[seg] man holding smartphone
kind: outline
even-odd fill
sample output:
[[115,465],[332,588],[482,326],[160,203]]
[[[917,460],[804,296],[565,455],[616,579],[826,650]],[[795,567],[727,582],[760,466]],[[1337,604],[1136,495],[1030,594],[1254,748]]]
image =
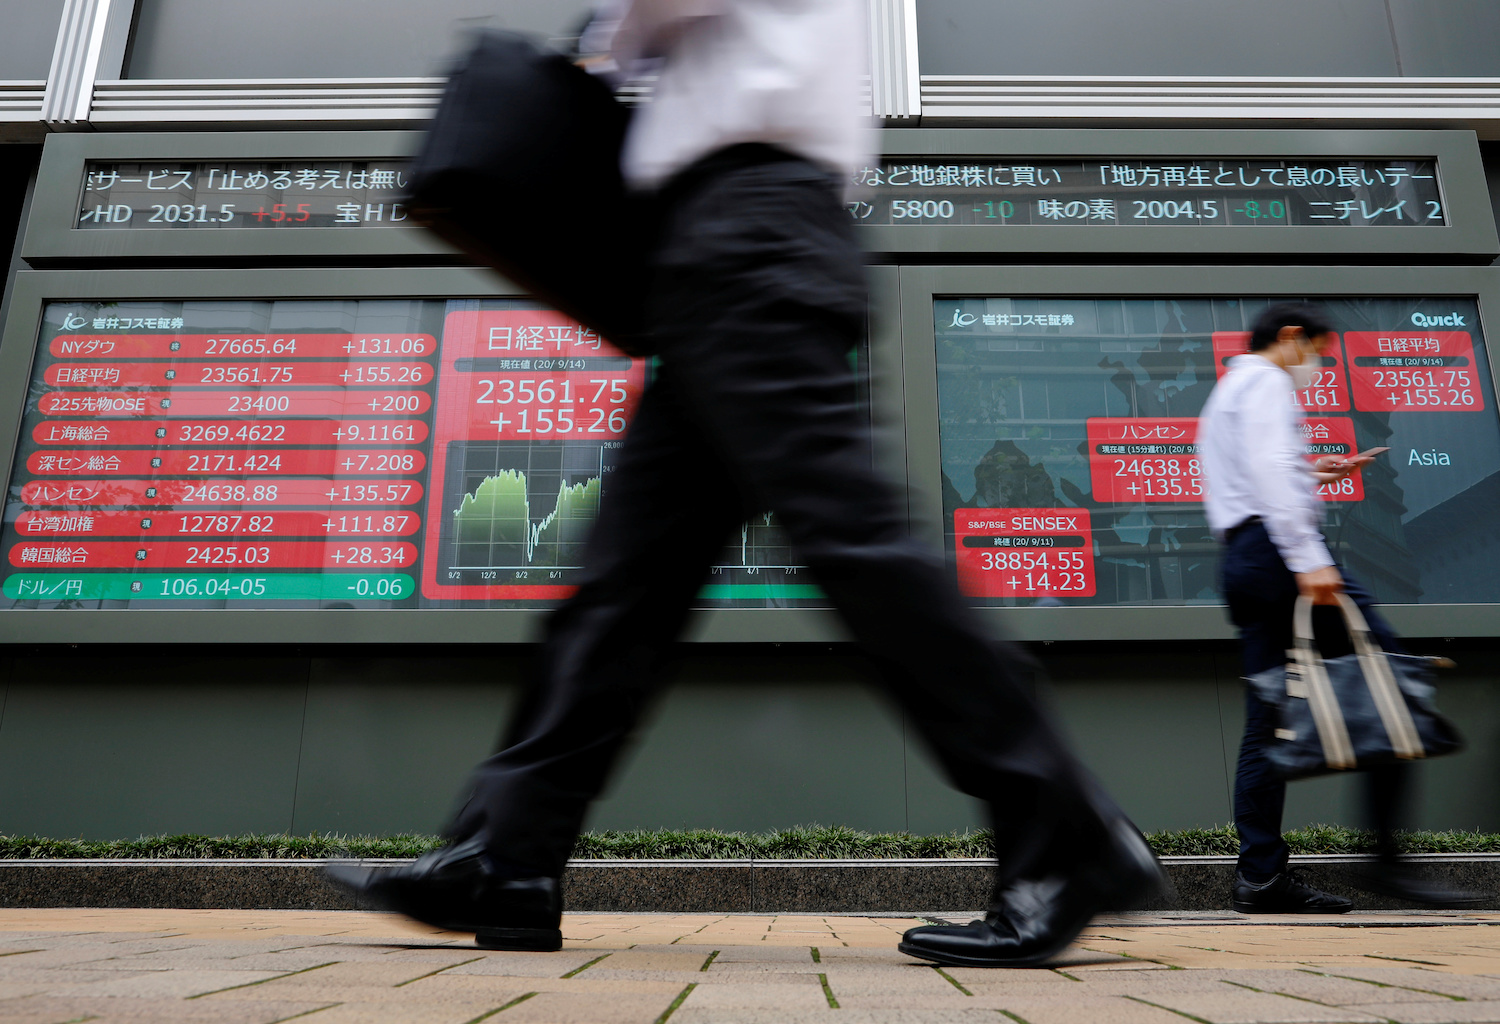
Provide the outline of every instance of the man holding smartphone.
[[[1221,590],[1242,643],[1245,677],[1283,664],[1293,643],[1293,610],[1299,595],[1336,610],[1336,595],[1343,592],[1359,606],[1382,649],[1400,651],[1392,630],[1375,611],[1373,597],[1336,565],[1320,532],[1324,512],[1317,488],[1358,472],[1384,448],[1345,458],[1328,456],[1308,462],[1302,415],[1293,393],[1308,386],[1337,338],[1324,313],[1311,305],[1286,303],[1270,306],[1255,322],[1247,354],[1235,357],[1202,411],[1197,438],[1206,486],[1205,510],[1212,533],[1222,543]],[[1286,783],[1275,774],[1264,752],[1276,730],[1275,714],[1247,686],[1245,727],[1236,774],[1235,818],[1241,845],[1233,893],[1233,909],[1245,913],[1344,913],[1353,903],[1302,883],[1287,869],[1289,850],[1280,833]],[[1409,766],[1388,765],[1368,770],[1368,810],[1377,834],[1378,867],[1364,881],[1370,890],[1430,905],[1451,906],[1475,902],[1472,894],[1440,890],[1410,874],[1400,863],[1394,833]],[[1325,658],[1347,654],[1350,644],[1337,611],[1314,607],[1314,627]]]

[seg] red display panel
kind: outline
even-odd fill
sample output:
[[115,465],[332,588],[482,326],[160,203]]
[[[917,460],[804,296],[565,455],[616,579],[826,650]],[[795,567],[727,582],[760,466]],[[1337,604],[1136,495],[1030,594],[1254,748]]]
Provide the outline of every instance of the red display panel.
[[[1197,441],[1200,426],[1197,417],[1134,418],[1128,417],[1095,417],[1088,420],[1089,470],[1095,500],[1133,504],[1137,502],[1164,502],[1196,504],[1203,501],[1205,486]],[[1351,456],[1356,453],[1355,426],[1347,417],[1308,417],[1301,429],[1308,438],[1308,460],[1313,463],[1325,456]],[[1332,484],[1319,484],[1319,494],[1326,501],[1365,501],[1365,481],[1357,474]]]
[[392,391],[380,389],[316,390],[291,390],[282,388],[216,389],[187,390],[182,388],[162,388],[150,392],[52,391],[40,397],[38,411],[48,416],[254,417],[317,417],[422,415],[431,408],[431,396],[424,391]]
[[432,365],[422,362],[324,362],[281,359],[255,362],[241,360],[222,362],[141,362],[57,363],[46,369],[43,379],[47,384],[65,387],[118,387],[369,386],[411,387],[431,383]]
[[11,546],[8,560],[15,567],[127,568],[138,571],[158,569],[193,569],[203,571],[234,569],[408,569],[416,563],[417,547],[406,541],[378,541],[330,542],[319,540],[262,543],[254,540],[204,539],[200,541],[95,541],[91,540],[35,541],[24,540]]
[[[1177,418],[1089,418],[1086,423],[1092,491],[1095,501],[1131,504],[1136,502],[1201,503],[1206,492],[1196,442],[1198,420],[1194,417]],[[1326,456],[1346,457],[1357,452],[1353,422],[1344,417],[1306,417],[1303,430],[1307,438],[1307,456],[1311,462]],[[1363,481],[1358,473],[1336,483],[1319,485],[1318,492],[1325,501],[1363,501]]]
[[347,505],[413,505],[423,500],[424,486],[416,480],[339,480],[299,478],[248,481],[242,478],[207,478],[194,480],[86,479],[32,480],[21,487],[21,500],[26,505],[47,508],[74,508],[121,505],[150,507],[171,506],[255,508],[308,506],[335,508]]
[[1468,332],[1388,331],[1347,332],[1344,342],[1350,359],[1355,409],[1372,412],[1470,412],[1484,409],[1484,398],[1476,368],[1472,337]]
[[16,520],[16,531],[23,537],[153,536],[181,539],[209,536],[240,538],[341,536],[348,537],[396,537],[413,535],[420,527],[420,515],[408,510],[376,508],[358,511],[211,511],[187,512],[92,510],[55,512],[35,510],[22,511]]
[[1204,493],[1196,444],[1197,418],[1181,418],[1089,418],[1086,423],[1089,463],[1093,495],[1096,501],[1132,503],[1137,502],[1201,502]]
[[63,476],[98,473],[116,473],[123,476],[151,475],[172,476],[243,474],[249,476],[278,476],[404,475],[423,471],[427,460],[420,451],[367,449],[362,450],[251,448],[179,451],[167,450],[136,450],[102,451],[95,449],[38,451],[27,459],[27,470],[39,476]]
[[[1323,355],[1323,366],[1315,371],[1312,385],[1306,388],[1292,391],[1295,401],[1308,413],[1350,411],[1350,405],[1346,368],[1337,333],[1332,333],[1332,343]],[[1212,337],[1216,374],[1220,379],[1226,373],[1228,360],[1248,352],[1251,332],[1213,332]]]
[[184,422],[140,420],[104,422],[96,421],[48,420],[33,427],[32,439],[40,445],[110,444],[138,446],[236,444],[315,445],[418,444],[429,437],[428,424],[419,420],[285,420],[269,421],[217,420]]
[[437,349],[436,338],[429,334],[370,335],[366,334],[250,334],[231,332],[222,334],[59,334],[48,343],[48,353],[55,357],[77,359],[109,359],[132,358],[159,359],[236,359],[253,356],[350,360],[418,358],[433,355]]
[[[1345,458],[1358,452],[1353,422],[1345,417],[1307,417],[1302,428],[1307,441],[1307,459],[1314,462],[1323,457],[1330,456]],[[1318,485],[1317,491],[1324,501],[1355,502],[1365,499],[1363,474],[1355,473],[1335,483]]]
[[974,597],[1068,598],[1093,596],[1096,588],[1092,533],[1089,511],[1075,508],[1041,509],[959,508],[954,514],[958,590],[964,595]]
[[432,450],[432,495],[424,541],[423,597],[445,599],[529,599],[562,597],[573,590],[568,578],[577,570],[582,541],[596,511],[604,477],[646,383],[646,362],[631,358],[560,314],[549,310],[461,310],[445,317],[438,386],[443,399],[435,417]]

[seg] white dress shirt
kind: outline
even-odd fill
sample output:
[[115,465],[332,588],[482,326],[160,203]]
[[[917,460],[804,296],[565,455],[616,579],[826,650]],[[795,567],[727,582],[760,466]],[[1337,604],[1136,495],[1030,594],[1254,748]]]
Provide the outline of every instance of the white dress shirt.
[[622,162],[626,180],[636,188],[656,187],[703,156],[737,143],[760,142],[780,146],[847,178],[867,159],[872,139],[860,116],[860,82],[866,51],[862,0],[616,0],[604,9],[583,37],[582,51],[608,54],[626,78],[642,72],[648,59],[664,57],[650,102],[636,111],[627,136]]
[[1263,356],[1248,354],[1231,359],[1228,372],[1212,391],[1199,420],[1197,443],[1207,493],[1205,503],[1209,527],[1221,541],[1226,531],[1253,516],[1260,516],[1274,545],[1291,571],[1303,573],[1334,564],[1320,532],[1323,510],[1311,464],[1307,461],[1302,412],[1292,399],[1290,375]]

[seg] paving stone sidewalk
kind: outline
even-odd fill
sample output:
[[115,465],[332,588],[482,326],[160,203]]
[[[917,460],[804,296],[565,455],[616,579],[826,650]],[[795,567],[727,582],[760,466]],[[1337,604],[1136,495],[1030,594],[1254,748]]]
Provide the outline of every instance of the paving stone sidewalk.
[[1341,918],[1246,918],[1225,914],[1128,915],[1100,920],[1048,970],[935,969],[899,954],[893,947],[911,917],[571,914],[564,920],[565,950],[548,955],[477,950],[469,937],[416,926],[392,916],[355,912],[0,909],[0,1024],[57,1024],[92,1021],[138,1024],[262,1024],[295,1019],[314,1024],[464,1024],[488,1020],[498,1024],[954,1024],[1182,1024],[1186,1020],[1223,1024],[1500,1022],[1500,914],[1348,915]]

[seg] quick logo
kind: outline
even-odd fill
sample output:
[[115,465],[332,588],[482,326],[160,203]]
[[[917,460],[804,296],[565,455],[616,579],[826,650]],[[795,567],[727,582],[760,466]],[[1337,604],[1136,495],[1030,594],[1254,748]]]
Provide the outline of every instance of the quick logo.
[[1460,327],[1467,326],[1464,316],[1456,313],[1435,316],[1416,312],[1411,315],[1411,323],[1416,326],[1429,328],[1436,327]]

